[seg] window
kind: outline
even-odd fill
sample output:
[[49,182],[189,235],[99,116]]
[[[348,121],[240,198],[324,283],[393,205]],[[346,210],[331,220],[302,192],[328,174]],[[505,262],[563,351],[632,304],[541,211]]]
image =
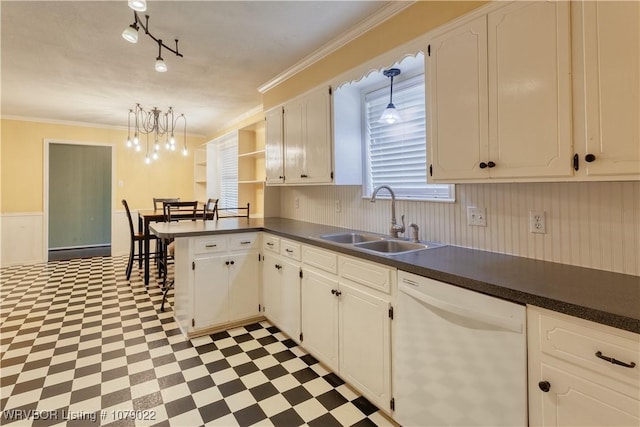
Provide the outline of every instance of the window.
[[365,175],[363,193],[365,197],[370,197],[375,187],[385,184],[393,188],[397,198],[424,200],[454,200],[453,185],[427,184],[427,158],[426,139],[425,90],[424,73],[400,82],[394,82],[393,100],[402,120],[393,124],[388,124],[379,120],[389,101],[389,85],[363,94],[365,153]]
[[217,144],[217,161],[219,181],[219,201],[218,206],[223,207],[236,207],[238,204],[238,146],[237,139],[234,134],[231,138],[225,138]]

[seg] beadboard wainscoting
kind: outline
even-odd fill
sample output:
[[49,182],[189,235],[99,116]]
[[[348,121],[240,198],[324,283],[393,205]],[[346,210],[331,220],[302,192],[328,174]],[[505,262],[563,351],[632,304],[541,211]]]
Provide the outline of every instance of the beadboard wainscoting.
[[[566,183],[460,184],[456,185],[456,203],[423,202],[400,200],[396,203],[397,216],[404,214],[406,225],[414,221],[420,228],[420,238],[465,247],[640,276],[640,182],[574,182]],[[281,194],[281,217],[387,234],[390,221],[390,201],[380,199],[374,204],[363,198],[361,186],[307,186],[303,187],[283,187]],[[467,206],[486,208],[487,227],[467,226]],[[546,234],[529,233],[529,211],[544,211],[546,215]],[[338,204],[341,212],[335,212]]]
[[[40,212],[28,212],[26,213],[7,213],[0,215],[1,229],[1,257],[0,266],[5,267],[13,265],[47,262],[45,250],[46,246],[44,231],[44,214]],[[130,242],[129,228],[126,214],[123,210],[113,212],[112,217],[111,250],[112,255],[119,255],[128,254]],[[134,227],[137,227],[137,211],[133,211]]]

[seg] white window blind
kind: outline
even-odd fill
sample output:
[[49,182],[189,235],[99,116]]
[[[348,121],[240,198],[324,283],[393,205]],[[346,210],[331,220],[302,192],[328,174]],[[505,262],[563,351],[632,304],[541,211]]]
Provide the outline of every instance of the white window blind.
[[218,160],[220,179],[220,193],[218,206],[223,207],[238,207],[238,147],[237,138],[221,142],[218,146]]
[[454,199],[453,185],[427,184],[427,162],[425,92],[424,73],[394,84],[393,102],[402,120],[391,125],[379,120],[389,101],[389,85],[364,94],[364,111],[366,143],[365,187],[363,192],[366,197],[370,196],[375,187],[385,184],[391,186],[398,198],[429,200],[450,200]]

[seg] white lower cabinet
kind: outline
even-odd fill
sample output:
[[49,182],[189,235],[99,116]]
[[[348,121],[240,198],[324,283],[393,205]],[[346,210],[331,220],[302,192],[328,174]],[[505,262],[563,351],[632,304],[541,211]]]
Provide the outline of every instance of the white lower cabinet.
[[307,350],[333,370],[337,372],[339,368],[338,349],[339,321],[338,302],[334,292],[338,289],[338,281],[337,276],[317,271],[305,266],[302,281],[302,319],[303,345]]
[[299,257],[299,244],[285,239],[281,239],[271,236],[265,239],[263,261],[263,295],[264,315],[274,324],[294,341],[299,342],[300,330],[300,263],[295,259]]
[[245,233],[205,237],[182,238],[176,239],[176,268],[174,308],[175,317],[182,332],[188,336],[196,336],[227,325],[260,316],[259,307],[260,270],[257,233]]
[[[302,287],[302,346],[346,381],[382,410],[389,413],[391,397],[391,373],[390,369],[391,347],[390,335],[391,327],[390,309],[391,293],[395,285],[395,269],[370,262],[358,260],[313,247],[303,246],[302,253],[303,270]],[[353,276],[358,270],[359,276]]]
[[339,288],[341,294],[339,298],[340,364],[340,372],[344,379],[359,390],[366,396],[383,409],[389,409],[391,396],[391,373],[390,362],[391,350],[390,331],[391,327],[390,306],[388,299],[381,298],[372,293],[363,291],[356,284],[341,280]]
[[[529,354],[529,424],[534,426],[640,426],[640,335],[536,307],[529,306],[527,310]],[[618,361],[613,363],[602,358]]]

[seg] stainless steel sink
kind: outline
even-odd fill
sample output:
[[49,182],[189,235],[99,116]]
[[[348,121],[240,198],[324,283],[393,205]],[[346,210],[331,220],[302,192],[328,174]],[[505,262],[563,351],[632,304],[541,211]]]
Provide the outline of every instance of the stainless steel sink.
[[330,234],[318,236],[323,240],[326,240],[334,243],[347,244],[354,244],[363,242],[380,241],[385,237],[378,235],[363,233],[337,233],[335,234]]
[[386,236],[372,233],[352,232],[327,234],[316,237],[321,240],[343,245],[347,245],[354,249],[386,256],[390,256],[429,249],[443,246],[444,245],[427,242],[414,242],[393,238]]
[[408,252],[418,250],[426,249],[430,247],[428,244],[409,242],[410,241],[392,240],[381,240],[377,241],[374,241],[357,244],[355,246],[361,249],[365,249],[386,254],[395,254]]

